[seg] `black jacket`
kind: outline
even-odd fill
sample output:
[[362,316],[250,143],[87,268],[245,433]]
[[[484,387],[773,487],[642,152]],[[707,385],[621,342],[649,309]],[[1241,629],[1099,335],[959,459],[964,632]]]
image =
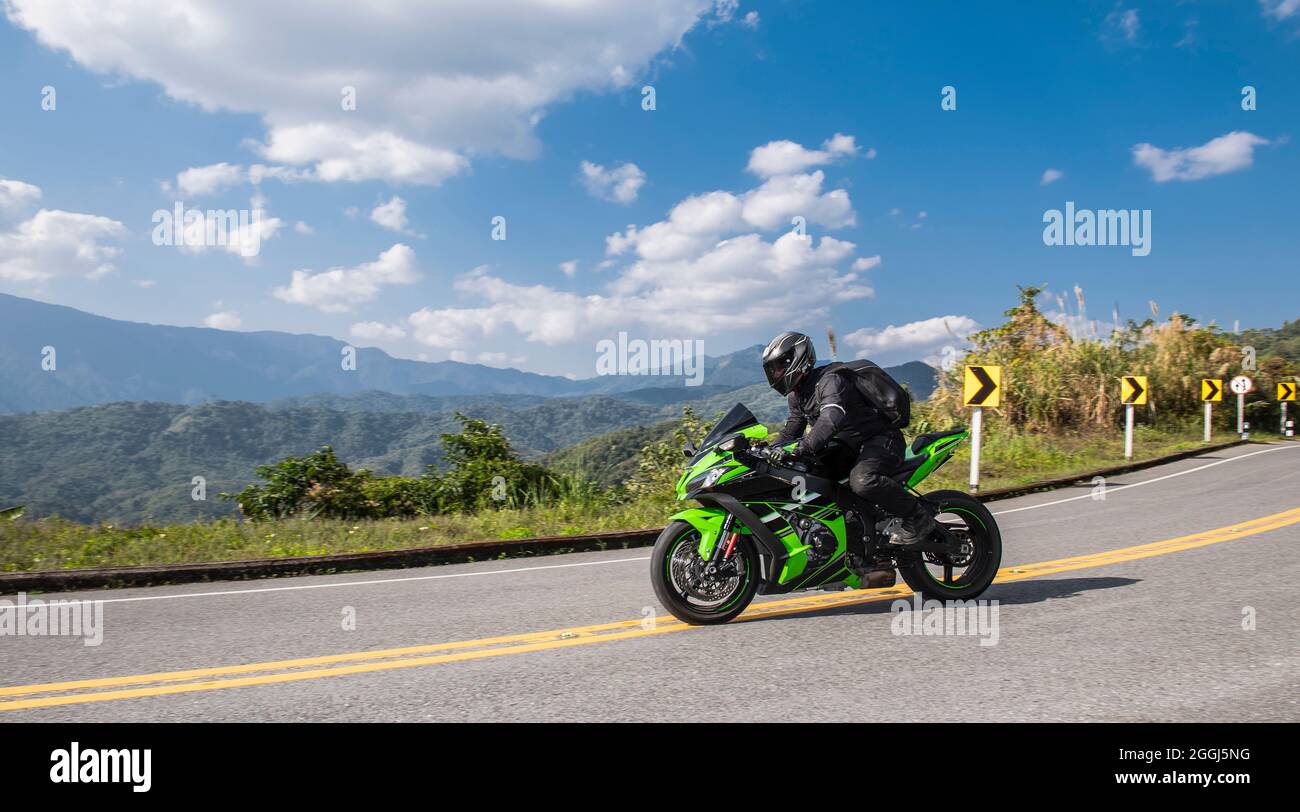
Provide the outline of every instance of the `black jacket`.
[[[813,369],[788,396],[789,418],[775,441],[777,446],[799,439],[796,453],[803,455],[817,455],[833,437],[856,450],[870,437],[895,431],[887,422],[862,396],[854,382],[843,373],[832,372],[826,375],[827,365]],[[812,428],[805,436],[804,431],[810,424]]]

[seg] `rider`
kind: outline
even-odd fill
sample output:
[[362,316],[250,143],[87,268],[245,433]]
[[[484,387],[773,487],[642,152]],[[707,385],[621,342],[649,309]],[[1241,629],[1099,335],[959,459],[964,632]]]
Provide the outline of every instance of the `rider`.
[[857,496],[901,519],[890,537],[890,544],[905,547],[926,539],[935,529],[935,521],[918,500],[889,475],[903,463],[905,444],[901,431],[892,427],[865,399],[853,381],[845,377],[849,372],[827,374],[828,366],[817,367],[812,339],[798,332],[783,332],[769,343],[761,357],[769,386],[787,397],[790,418],[774,442],[776,449],[798,439],[794,456],[817,457],[833,437],[843,443],[850,458],[849,486]]

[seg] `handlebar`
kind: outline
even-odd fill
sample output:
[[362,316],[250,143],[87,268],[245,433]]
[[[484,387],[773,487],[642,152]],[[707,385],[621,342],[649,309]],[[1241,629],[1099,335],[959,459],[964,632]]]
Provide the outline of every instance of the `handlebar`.
[[808,464],[802,460],[797,459],[776,463],[773,458],[784,453],[782,449],[765,445],[761,446],[750,446],[746,448],[738,448],[732,453],[738,458],[748,456],[777,467],[806,473],[809,469]]

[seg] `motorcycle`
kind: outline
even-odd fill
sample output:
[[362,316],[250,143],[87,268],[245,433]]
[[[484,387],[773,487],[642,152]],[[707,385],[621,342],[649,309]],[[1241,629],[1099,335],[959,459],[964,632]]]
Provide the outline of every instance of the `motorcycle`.
[[936,520],[936,530],[929,538],[905,548],[888,544],[891,516],[855,496],[844,478],[836,478],[821,461],[786,460],[780,449],[761,445],[769,432],[743,404],[736,404],[696,447],[689,441],[683,450],[689,461],[676,486],[677,499],[702,503],[673,515],[655,543],[651,558],[652,581],[657,597],[674,617],[692,625],[723,624],[740,615],[757,594],[771,595],[810,589],[866,588],[867,572],[895,566],[909,587],[928,599],[974,599],[992,584],[1001,562],[1001,535],[992,514],[977,499],[961,491],[942,490],[920,495],[915,488],[951,457],[970,432],[962,428],[917,436],[892,477],[917,495]]

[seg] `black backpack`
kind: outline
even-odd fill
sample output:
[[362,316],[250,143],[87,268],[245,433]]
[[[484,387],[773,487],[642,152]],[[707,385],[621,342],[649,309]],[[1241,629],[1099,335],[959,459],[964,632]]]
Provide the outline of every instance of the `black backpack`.
[[910,418],[911,397],[907,391],[877,364],[866,360],[833,363],[828,366],[827,371],[843,374],[853,382],[869,406],[873,407],[892,428],[900,429],[908,425]]

